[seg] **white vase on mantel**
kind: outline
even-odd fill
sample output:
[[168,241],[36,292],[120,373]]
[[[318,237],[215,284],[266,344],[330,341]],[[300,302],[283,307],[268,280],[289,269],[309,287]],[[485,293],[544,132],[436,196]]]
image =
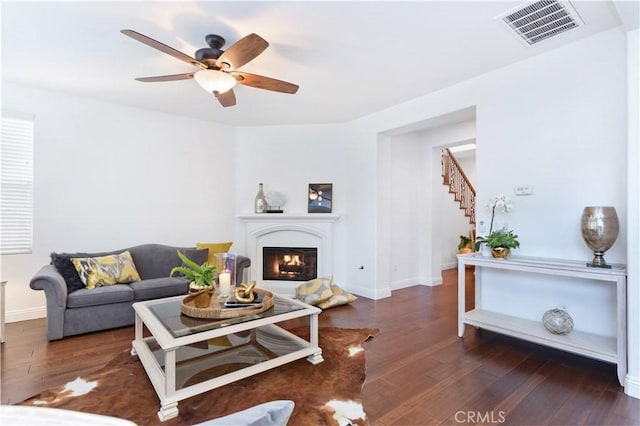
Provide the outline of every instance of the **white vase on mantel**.
[[481,244],[481,248],[480,252],[483,258],[484,257],[492,257],[491,249],[485,244]]

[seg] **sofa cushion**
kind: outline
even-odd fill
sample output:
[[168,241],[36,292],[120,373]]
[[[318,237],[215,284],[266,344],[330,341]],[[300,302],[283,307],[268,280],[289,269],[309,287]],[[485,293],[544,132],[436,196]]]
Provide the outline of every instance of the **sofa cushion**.
[[67,308],[77,308],[100,305],[104,305],[108,304],[133,301],[134,293],[128,284],[116,284],[114,285],[101,287],[97,287],[93,289],[81,289],[69,294],[67,298]]
[[220,253],[224,253],[228,252],[233,242],[224,242],[222,243],[197,243],[196,246],[197,249],[208,249],[208,256],[206,262],[211,265],[216,266],[216,259],[215,254]]
[[117,251],[108,252],[88,253],[83,252],[75,253],[51,253],[51,263],[55,266],[57,270],[63,277],[67,286],[68,294],[79,289],[85,288],[85,284],[82,281],[76,269],[71,260],[73,258],[98,257],[118,253],[123,250],[119,250]]
[[179,277],[166,277],[162,278],[148,279],[129,284],[134,293],[134,301],[140,301],[187,294],[189,282],[185,278]]
[[132,282],[139,281],[140,277],[137,271],[129,250],[122,253],[96,257],[88,257],[72,258],[71,260],[87,289],[116,284],[124,284]]
[[182,262],[177,255],[177,250],[181,251],[190,259],[199,264],[205,263],[208,255],[208,249],[199,250],[192,247],[190,248],[176,247],[157,244],[145,244],[138,246],[129,248],[140,277],[144,280],[158,278],[168,277],[172,268],[177,266],[181,266]]
[[[71,260],[72,257],[82,257],[82,254],[51,253],[51,262],[55,267],[56,269],[64,279],[69,293],[76,291],[85,287],[85,285],[80,278],[76,269]],[[84,256],[88,256],[88,254],[84,254]]]

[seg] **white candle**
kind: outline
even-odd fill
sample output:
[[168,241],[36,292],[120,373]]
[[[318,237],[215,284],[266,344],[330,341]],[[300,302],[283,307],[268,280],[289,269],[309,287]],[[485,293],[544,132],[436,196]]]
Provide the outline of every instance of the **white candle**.
[[231,276],[230,272],[223,272],[219,274],[219,290],[221,295],[223,296],[227,296],[230,294]]

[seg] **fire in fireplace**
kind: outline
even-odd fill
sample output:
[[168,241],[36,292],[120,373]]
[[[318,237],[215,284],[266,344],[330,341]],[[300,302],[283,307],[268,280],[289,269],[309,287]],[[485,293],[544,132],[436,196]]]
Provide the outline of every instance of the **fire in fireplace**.
[[307,281],[317,277],[317,248],[272,247],[263,247],[263,280]]

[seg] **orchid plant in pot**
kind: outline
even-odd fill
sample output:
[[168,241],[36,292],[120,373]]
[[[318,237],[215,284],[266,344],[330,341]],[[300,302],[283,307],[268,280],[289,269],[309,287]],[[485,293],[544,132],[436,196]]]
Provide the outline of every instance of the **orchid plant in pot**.
[[503,228],[494,231],[493,228],[496,210],[501,213],[507,213],[512,207],[510,200],[505,196],[501,194],[491,198],[487,207],[491,210],[491,219],[489,233],[487,236],[481,236],[476,239],[475,250],[478,251],[482,244],[486,244],[490,249],[493,257],[500,258],[508,258],[511,249],[519,248],[518,236],[512,232],[514,231]]

